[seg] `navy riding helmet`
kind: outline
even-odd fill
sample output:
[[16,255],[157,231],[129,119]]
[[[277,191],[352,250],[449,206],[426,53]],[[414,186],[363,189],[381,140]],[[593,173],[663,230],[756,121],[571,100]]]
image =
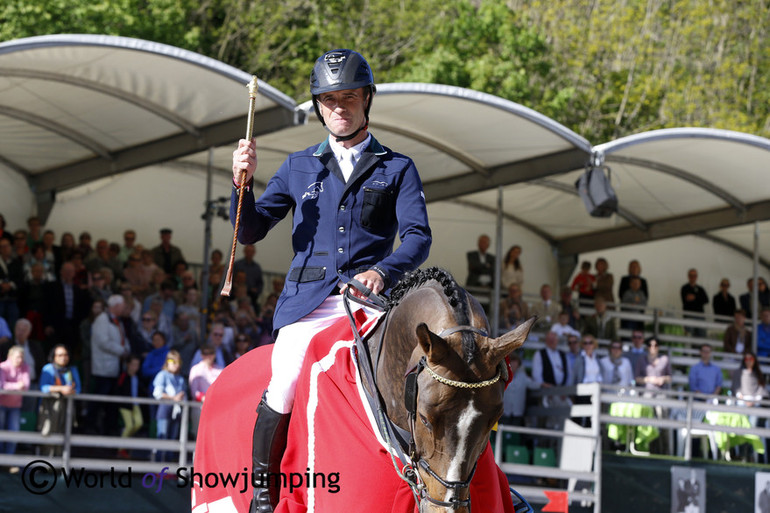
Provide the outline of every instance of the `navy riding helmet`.
[[369,114],[373,96],[376,91],[372,70],[363,56],[357,52],[347,49],[336,49],[326,53],[317,59],[310,76],[310,90],[316,115],[325,127],[325,123],[318,107],[318,95],[328,92],[351,89],[363,88],[367,90],[368,101],[365,107],[365,115],[366,123],[354,133],[344,137],[340,137],[334,134],[338,141],[342,141],[351,139],[368,126]]

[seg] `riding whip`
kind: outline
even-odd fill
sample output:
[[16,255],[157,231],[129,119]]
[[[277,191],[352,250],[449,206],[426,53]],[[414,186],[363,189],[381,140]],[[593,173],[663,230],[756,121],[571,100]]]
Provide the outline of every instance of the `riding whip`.
[[[238,200],[234,225],[234,232],[232,245],[226,279],[221,291],[221,296],[229,296],[232,286],[232,279],[240,220],[244,190],[246,185],[246,170],[242,170],[239,183],[239,189]],[[258,86],[258,81],[256,76],[252,76],[252,79],[247,86],[249,94],[249,104],[246,133],[246,140],[251,141],[253,133],[253,123],[255,108]]]

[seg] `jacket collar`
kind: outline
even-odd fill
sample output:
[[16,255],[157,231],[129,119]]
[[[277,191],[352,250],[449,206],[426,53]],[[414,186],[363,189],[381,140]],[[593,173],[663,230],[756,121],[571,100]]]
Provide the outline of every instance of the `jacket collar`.
[[313,154],[313,156],[317,157],[326,168],[333,174],[339,178],[341,182],[345,184],[345,191],[373,166],[378,159],[388,153],[372,135],[369,145],[363,151],[359,160],[354,169],[352,174],[346,183],[332,150],[329,146],[328,137],[321,143]]
[[[381,156],[387,153],[386,151],[372,135],[369,146],[362,151],[362,158],[365,153],[372,153],[377,156]],[[323,154],[327,152],[332,152],[331,148],[329,148],[329,141],[328,136],[318,147],[313,154],[315,157],[319,157]]]

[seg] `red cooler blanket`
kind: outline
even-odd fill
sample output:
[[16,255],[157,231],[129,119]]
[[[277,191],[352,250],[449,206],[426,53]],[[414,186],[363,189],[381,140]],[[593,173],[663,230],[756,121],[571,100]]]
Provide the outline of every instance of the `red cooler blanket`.
[[[281,477],[285,482],[276,513],[336,513],[358,511],[370,513],[408,513],[417,511],[411,490],[397,475],[391,457],[380,440],[357,378],[357,370],[353,357],[354,342],[348,320],[344,318],[316,336],[310,344],[297,388],[295,403],[290,424],[287,449],[282,462]],[[195,483],[192,490],[192,513],[247,513],[253,489],[246,484],[251,468],[251,441],[258,402],[269,380],[272,346],[264,346],[251,351],[226,368],[207,392],[198,433],[194,465]],[[507,480],[494,461],[489,444],[479,460],[471,487],[472,510],[486,513],[513,512]],[[377,324],[378,318],[368,318],[359,310],[356,319],[362,334],[370,331]]]

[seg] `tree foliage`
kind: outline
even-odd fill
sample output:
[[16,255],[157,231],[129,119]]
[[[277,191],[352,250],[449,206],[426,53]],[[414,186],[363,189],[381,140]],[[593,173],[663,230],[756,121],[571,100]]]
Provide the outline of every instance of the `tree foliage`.
[[197,51],[254,74],[298,100],[308,99],[308,78],[315,58],[326,50],[342,47],[356,48],[371,62],[377,82],[418,81],[455,85],[491,93],[523,104],[554,118],[596,143],[632,133],[671,126],[711,126],[770,136],[770,48],[768,44],[770,9],[766,0],[617,0],[612,2],[559,0],[191,0],[8,0],[0,6],[0,41],[49,33],[98,33],[143,38]]
[[528,17],[545,33],[562,83],[576,89],[574,100],[558,119],[593,141],[604,141],[627,134],[658,128],[678,126],[697,126],[725,128],[768,136],[770,132],[769,108],[770,48],[767,43],[770,12],[766,0],[620,0],[613,2],[574,2],[569,0],[523,1],[512,2],[512,8]]
[[193,10],[198,3],[194,0],[35,0],[5,0],[0,6],[0,41],[46,34],[67,33],[102,34],[134,37],[168,44],[188,49],[196,49],[200,47],[197,27],[190,23]]

